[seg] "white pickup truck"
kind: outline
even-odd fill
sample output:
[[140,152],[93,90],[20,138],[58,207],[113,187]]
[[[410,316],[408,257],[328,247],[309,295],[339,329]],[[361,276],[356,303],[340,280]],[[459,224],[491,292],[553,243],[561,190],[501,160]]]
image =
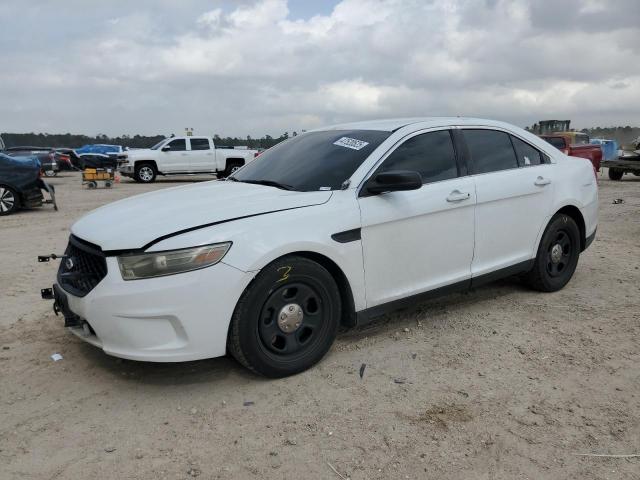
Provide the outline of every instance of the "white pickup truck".
[[254,150],[235,148],[218,148],[211,137],[191,136],[166,138],[149,149],[138,149],[130,150],[118,155],[120,173],[142,183],[152,183],[158,175],[201,174],[199,173],[216,174],[218,178],[223,178],[229,175],[254,159],[258,152]]

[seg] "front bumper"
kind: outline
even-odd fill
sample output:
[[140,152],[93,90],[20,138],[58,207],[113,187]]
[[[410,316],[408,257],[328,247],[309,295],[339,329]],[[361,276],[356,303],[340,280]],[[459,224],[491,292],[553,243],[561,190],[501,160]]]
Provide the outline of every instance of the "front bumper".
[[221,356],[226,353],[227,329],[238,299],[254,275],[222,263],[201,270],[163,277],[130,281],[122,280],[115,257],[107,257],[108,272],[106,277],[84,297],[77,297],[65,291],[69,312],[78,318],[67,328],[80,338],[102,349],[105,353],[118,357],[134,360],[157,362],[172,362],[196,360]]
[[119,172],[120,170],[121,175],[128,177],[132,177],[134,173],[134,167],[131,165],[126,164],[119,167]]

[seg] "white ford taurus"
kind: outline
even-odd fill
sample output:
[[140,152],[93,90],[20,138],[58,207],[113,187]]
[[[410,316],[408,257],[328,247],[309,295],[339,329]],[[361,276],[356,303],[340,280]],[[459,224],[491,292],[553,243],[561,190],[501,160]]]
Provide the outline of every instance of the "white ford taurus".
[[158,191],[125,199],[95,210],[76,222],[54,286],[55,308],[63,313],[69,330],[111,355],[130,359],[160,362],[193,360],[232,354],[241,364],[263,375],[277,377],[300,372],[318,362],[331,346],[340,325],[353,326],[410,302],[474,286],[505,276],[520,274],[537,290],[549,292],[562,288],[573,276],[580,254],[595,237],[597,222],[597,183],[589,161],[570,157],[522,129],[500,122],[466,118],[426,118],[389,120],[340,125],[298,135],[270,149],[228,179]]

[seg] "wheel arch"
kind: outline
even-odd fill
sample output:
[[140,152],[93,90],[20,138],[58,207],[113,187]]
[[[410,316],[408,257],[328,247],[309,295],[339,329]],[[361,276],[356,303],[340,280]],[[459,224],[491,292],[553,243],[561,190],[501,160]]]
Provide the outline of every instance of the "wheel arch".
[[246,163],[245,159],[241,157],[230,157],[225,159],[225,168],[229,168],[231,165],[235,165],[238,164],[242,166]]
[[574,205],[565,205],[557,211],[554,215],[561,214],[567,215],[573,219],[576,223],[578,227],[580,234],[580,252],[584,251],[586,247],[586,226],[584,218],[579,208]]
[[260,271],[270,264],[282,258],[289,256],[297,256],[305,258],[314,262],[325,268],[331,275],[336,283],[340,294],[341,302],[343,307],[340,321],[340,325],[346,327],[351,327],[356,325],[356,319],[355,302],[352,289],[349,281],[346,275],[336,262],[324,254],[308,250],[301,250],[297,251],[293,251],[282,254],[272,259],[265,265],[260,268]]
[[144,164],[150,164],[155,168],[156,172],[160,173],[158,167],[157,162],[154,160],[146,160],[140,159],[142,160],[135,160],[134,165],[134,169],[138,167],[139,165]]
[[309,251],[299,251],[297,252],[292,252],[291,255],[296,255],[307,258],[319,264],[328,270],[336,282],[340,293],[343,308],[340,323],[341,326],[352,327],[356,325],[355,303],[351,286],[346,275],[340,267],[330,258],[320,253]]

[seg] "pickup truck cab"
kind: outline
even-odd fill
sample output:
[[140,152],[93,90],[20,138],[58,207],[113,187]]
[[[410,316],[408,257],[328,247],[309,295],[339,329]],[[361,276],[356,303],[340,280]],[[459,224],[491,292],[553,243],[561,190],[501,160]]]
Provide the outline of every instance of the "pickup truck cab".
[[566,155],[574,157],[584,158],[590,160],[596,172],[600,171],[600,165],[603,158],[603,154],[601,146],[596,144],[590,144],[589,136],[581,132],[557,132],[552,134],[540,135],[541,138],[560,150]]
[[255,150],[217,147],[211,137],[191,136],[171,137],[163,140],[149,149],[131,150],[118,155],[122,175],[130,177],[141,183],[152,183],[160,175],[197,174],[202,173],[215,174],[220,178],[226,177],[254,159],[258,152]]

